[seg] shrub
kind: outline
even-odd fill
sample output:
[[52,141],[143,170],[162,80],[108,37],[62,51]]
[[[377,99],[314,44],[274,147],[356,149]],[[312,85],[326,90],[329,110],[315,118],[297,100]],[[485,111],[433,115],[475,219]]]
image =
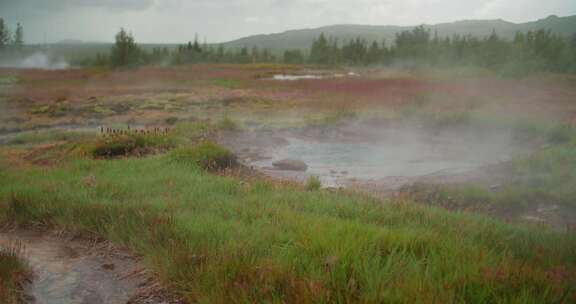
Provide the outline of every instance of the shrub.
[[175,146],[172,138],[166,135],[153,133],[154,134],[128,134],[116,136],[100,138],[86,148],[93,158],[110,158],[122,156],[129,156],[131,155],[138,156],[163,152]]
[[193,146],[182,147],[176,149],[171,152],[170,157],[175,162],[199,167],[206,170],[212,171],[216,171],[234,167],[238,165],[238,163],[235,155],[225,148],[212,142],[206,141]]
[[320,179],[316,176],[310,176],[307,181],[305,186],[306,190],[311,191],[316,191],[320,189],[322,184],[321,183]]

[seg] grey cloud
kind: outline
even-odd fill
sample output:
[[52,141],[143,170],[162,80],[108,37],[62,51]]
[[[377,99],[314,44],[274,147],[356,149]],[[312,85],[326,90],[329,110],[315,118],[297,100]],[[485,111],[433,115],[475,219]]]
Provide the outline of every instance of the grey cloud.
[[195,32],[213,42],[231,40],[245,35],[277,32],[291,29],[306,28],[335,24],[358,24],[411,25],[430,23],[448,22],[465,19],[493,19],[500,18],[514,22],[523,22],[545,17],[550,14],[565,15],[576,14],[576,0],[477,0],[473,1],[457,0],[0,0],[0,17],[6,18],[11,25],[19,21],[24,24],[29,41],[42,41],[44,32],[48,32],[49,40],[76,39],[91,41],[110,41],[120,26],[133,31],[139,42],[182,42],[194,38]]
[[58,10],[73,10],[79,8],[100,8],[112,10],[142,10],[150,8],[155,2],[155,0],[0,0],[0,7],[1,11],[18,10],[24,9],[35,10],[53,11]]

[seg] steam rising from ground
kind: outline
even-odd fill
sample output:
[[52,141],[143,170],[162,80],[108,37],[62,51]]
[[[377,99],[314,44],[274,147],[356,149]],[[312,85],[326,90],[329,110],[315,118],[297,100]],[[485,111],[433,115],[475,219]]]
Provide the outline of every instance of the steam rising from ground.
[[24,58],[5,60],[0,61],[0,67],[8,68],[31,69],[57,70],[68,69],[70,66],[65,60],[56,58],[47,54],[42,52],[38,52]]
[[531,150],[524,144],[515,142],[509,130],[484,131],[467,128],[453,128],[436,132],[407,125],[383,126],[349,125],[341,128],[325,129],[320,132],[274,135],[284,139],[282,144],[276,145],[267,142],[261,137],[254,142],[249,139],[242,139],[247,145],[233,145],[238,150],[257,152],[261,156],[247,163],[260,168],[271,168],[275,161],[283,159],[300,159],[308,165],[308,174],[319,176],[325,186],[346,185],[348,179],[369,180],[375,181],[394,177],[411,182],[416,178],[435,176],[455,175],[473,171],[484,166],[510,160],[514,155]]

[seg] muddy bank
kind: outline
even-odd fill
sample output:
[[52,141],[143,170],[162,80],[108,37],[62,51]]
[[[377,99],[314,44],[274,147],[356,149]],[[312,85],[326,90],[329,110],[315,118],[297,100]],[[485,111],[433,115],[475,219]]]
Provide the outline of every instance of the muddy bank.
[[153,276],[144,269],[141,260],[127,250],[113,246],[111,243],[92,238],[88,238],[69,234],[26,231],[5,231],[0,233],[0,246],[6,246],[15,241],[22,242],[25,252],[25,258],[29,263],[33,272],[33,278],[31,283],[27,285],[24,292],[30,303],[45,304],[97,304],[106,303],[114,304],[137,303],[181,303],[178,299],[171,295],[157,283]]

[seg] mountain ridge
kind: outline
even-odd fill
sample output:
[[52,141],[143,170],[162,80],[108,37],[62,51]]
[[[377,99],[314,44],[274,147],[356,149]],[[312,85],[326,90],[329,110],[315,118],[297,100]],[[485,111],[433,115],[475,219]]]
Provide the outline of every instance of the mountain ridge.
[[[357,37],[361,37],[369,41],[380,41],[384,40],[389,44],[393,43],[396,33],[414,28],[415,26],[349,24],[336,24],[312,28],[294,29],[277,33],[261,34],[249,36],[223,43],[224,46],[233,48],[246,47],[256,47],[274,50],[297,49],[304,49],[309,48],[313,40],[322,33],[337,38],[341,41],[349,40]],[[559,17],[554,14],[542,19],[521,23],[515,23],[500,19],[472,20],[472,19],[434,24],[421,24],[442,37],[456,35],[471,35],[479,37],[487,36],[494,30],[501,36],[507,39],[512,38],[516,32],[525,32],[531,30],[545,29],[561,35],[568,36],[576,33],[576,15]]]

